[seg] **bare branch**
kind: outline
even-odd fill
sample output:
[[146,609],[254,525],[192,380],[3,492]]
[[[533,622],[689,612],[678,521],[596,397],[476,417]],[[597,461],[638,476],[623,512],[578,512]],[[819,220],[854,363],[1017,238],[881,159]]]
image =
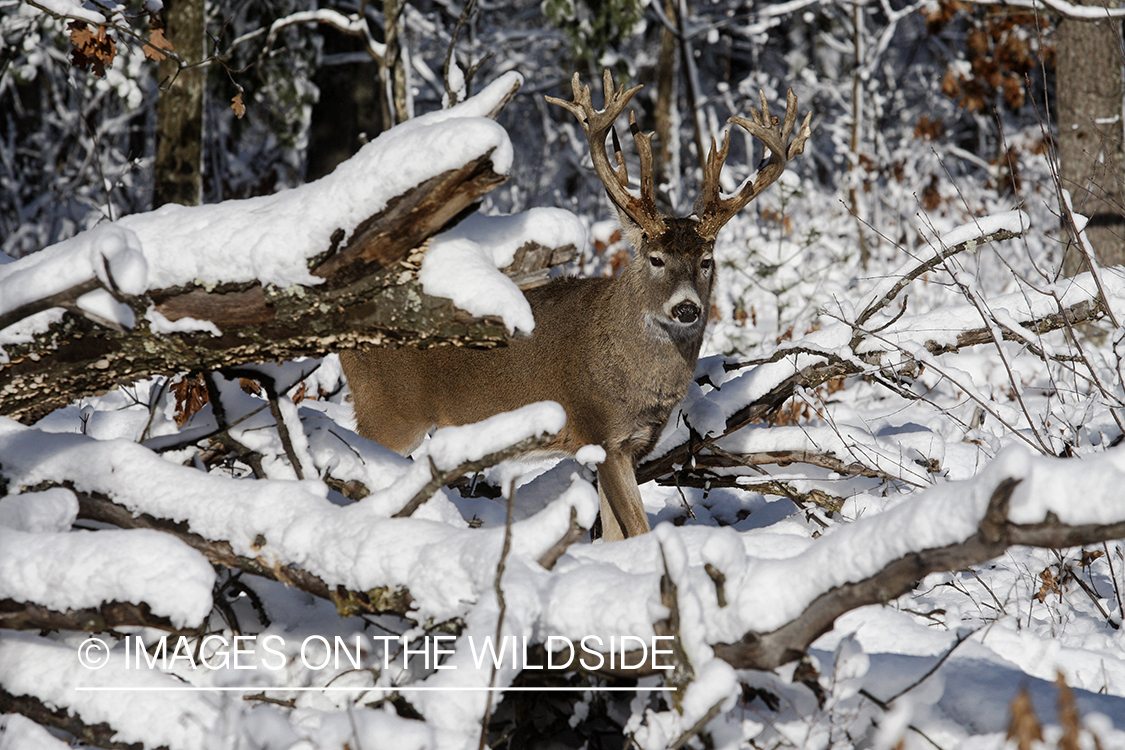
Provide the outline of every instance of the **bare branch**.
[[547,570],[552,570],[557,562],[570,546],[582,539],[588,531],[577,522],[577,508],[571,507],[570,512],[570,521],[568,529],[564,536],[540,557],[538,561],[541,566]]
[[467,474],[477,472],[511,458],[521,455],[546,444],[551,436],[538,435],[526,438],[508,447],[472,461],[467,461],[452,469],[443,471],[438,469],[431,459],[431,480],[417,492],[403,508],[393,515],[394,518],[409,517],[423,504],[440,489],[456,479]]
[[[974,249],[982,243],[1011,239],[1022,235],[1006,230],[999,231],[957,244],[951,248],[942,248],[931,258],[899,278],[891,289],[880,299],[868,305],[855,320],[857,331],[856,336],[862,338],[862,333],[858,329],[866,324],[874,314],[892,302],[902,290],[921,275],[932,270],[948,259],[968,249]],[[853,348],[858,343],[858,339],[853,339]]]

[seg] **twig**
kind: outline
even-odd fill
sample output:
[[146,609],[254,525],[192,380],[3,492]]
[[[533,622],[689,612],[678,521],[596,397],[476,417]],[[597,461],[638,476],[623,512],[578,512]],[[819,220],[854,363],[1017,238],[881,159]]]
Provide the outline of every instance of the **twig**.
[[[670,486],[677,481],[685,486],[704,489],[722,487],[752,491],[786,498],[802,509],[809,503],[830,512],[839,512],[842,508],[845,499],[831,494],[819,489],[812,489],[806,492],[797,491],[789,482],[771,479],[759,479],[741,475],[689,474],[682,476],[678,473],[676,478],[661,478],[656,481],[662,486]],[[826,524],[817,518],[817,522],[826,528]]]
[[1004,337],[1002,333],[998,332],[994,314],[987,306],[987,302],[982,301],[959,276],[949,263],[945,263],[946,269],[964,298],[968,300],[976,310],[989,333],[990,338],[1002,363],[1011,386],[1013,395],[1019,405],[1020,409],[1028,423],[1029,428],[1044,452],[1048,454],[1052,452],[1047,442],[1040,433],[1022,395],[1023,390],[1012,371],[1010,362],[1001,343]]
[[1074,232],[1076,242],[1086,259],[1089,270],[1097,288],[1098,293],[1106,308],[1107,313],[1115,329],[1122,327],[1115,315],[1109,302],[1109,297],[1106,293],[1100,278],[1099,267],[1096,260],[1095,255],[1083,230],[1079,230],[1071,207],[1068,200],[1063,199],[1060,194],[1060,205],[1066,225]]
[[972,632],[958,635],[953,645],[935,662],[933,666],[912,683],[884,701],[883,702],[861,689],[861,693],[880,704],[880,707],[885,708],[903,695],[909,692],[919,685],[936,672],[952,655],[957,648],[977,631]]
[[[934,257],[922,263],[899,279],[891,289],[879,300],[869,305],[856,319],[854,325],[858,328],[863,326],[873,315],[886,306],[910,283],[923,274],[934,269],[938,265],[951,257],[968,249],[974,249],[981,243],[1011,239],[1022,235],[1006,230],[999,230],[993,233],[962,242],[948,249],[944,248],[939,249]],[[857,341],[853,339],[853,348]],[[861,333],[857,329],[857,336]]]
[[569,526],[567,531],[560,540],[556,543],[539,558],[538,564],[547,570],[552,570],[557,562],[570,546],[580,540],[588,531],[577,522],[577,508],[571,507]]
[[[302,480],[306,477],[292,441],[287,422],[281,409],[278,392],[272,385],[266,385],[265,389],[267,393],[270,412],[275,422],[276,428],[285,454],[291,465],[298,480]],[[301,427],[299,421],[297,426]]]
[[[451,64],[455,64],[454,55],[457,42],[461,32],[468,21],[475,13],[475,0],[467,0],[460,14],[449,44],[443,67],[443,80],[450,107],[458,103],[458,95],[450,88],[449,73]],[[462,75],[467,92],[469,84],[473,76],[482,64],[494,54],[490,52],[484,57],[470,65],[469,69]]]
[[545,444],[552,437],[545,434],[526,438],[512,445],[476,460],[465,462],[453,469],[444,471],[438,469],[430,457],[431,472],[432,478],[408,501],[404,507],[391,517],[397,518],[409,517],[423,504],[439,490],[450,482],[466,474],[478,472],[510,458],[518,456]]
[[924,486],[919,483],[858,462],[848,463],[834,455],[803,450],[789,450],[767,451],[745,454],[733,454],[719,447],[712,441],[704,441],[704,445],[713,455],[697,455],[697,467],[727,467],[733,465],[751,467],[772,464],[783,466],[793,463],[804,463],[832,470],[841,474],[905,482],[914,486]]
[[720,713],[724,698],[713,705],[704,716],[699,719],[691,728],[686,731],[669,746],[669,750],[678,750],[686,745],[691,739],[702,731],[711,720],[712,720]]
[[1121,593],[1115,571],[1112,562],[1112,558],[1108,549],[1107,543],[1103,541],[1102,544],[1111,575],[1111,579],[1118,604],[1119,612],[1123,623],[1125,623],[1125,602],[1122,601]]
[[[509,484],[505,529],[502,549],[494,581],[494,589],[498,603],[498,613],[495,637],[495,643],[502,643],[503,625],[506,613],[506,601],[502,586],[502,579],[506,564],[506,560],[511,548],[511,536],[514,505],[516,490],[515,479]],[[482,723],[479,744],[479,750],[486,750],[487,744],[487,732],[491,717],[492,703],[492,695],[489,691],[486,695],[486,705]],[[489,683],[489,688],[494,688],[498,669],[497,663],[493,662]]]

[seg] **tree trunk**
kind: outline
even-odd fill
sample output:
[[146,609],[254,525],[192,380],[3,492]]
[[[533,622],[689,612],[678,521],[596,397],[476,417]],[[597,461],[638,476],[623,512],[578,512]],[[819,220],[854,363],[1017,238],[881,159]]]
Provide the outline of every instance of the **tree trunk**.
[[[656,71],[657,81],[656,85],[657,91],[655,107],[656,141],[655,162],[654,171],[657,186],[670,183],[679,184],[681,180],[678,174],[673,173],[678,170],[678,143],[674,144],[673,139],[679,139],[678,130],[675,126],[674,109],[676,105],[675,92],[676,56],[678,41],[675,34],[668,27],[662,27],[661,32],[661,47]],[[676,10],[673,0],[665,0],[664,7],[665,13],[669,19],[675,18]]]
[[[1123,189],[1125,157],[1123,149],[1121,25],[1119,19],[1082,20],[1063,16],[1058,25],[1056,83],[1057,94],[1059,175],[1062,187],[1070,192],[1075,210],[1089,219],[1086,233],[1100,265],[1125,265],[1125,206]],[[1064,253],[1063,273],[1070,276],[1086,270],[1086,261],[1079,247],[1071,242]],[[1104,7],[1116,7],[1116,0],[1083,0],[1083,4]]]
[[[312,181],[330,173],[342,162],[350,158],[367,141],[375,138],[382,129],[382,100],[378,92],[379,66],[372,60],[320,66],[313,81],[320,91],[319,99],[312,109],[307,156],[306,180]],[[362,51],[365,47],[361,39],[341,33],[334,29],[326,29],[323,33],[325,55]]]
[[384,0],[385,36],[386,51],[382,79],[384,90],[384,128],[388,129],[409,119],[410,114],[407,102],[406,77],[401,38],[402,29],[400,24],[405,7],[405,0]]
[[[205,84],[205,68],[200,66],[179,70],[176,60],[169,58],[161,63],[159,74],[162,85],[157,106],[157,139],[154,175],[153,208],[169,203],[200,205],[202,193],[202,164],[203,108]],[[204,0],[165,0],[166,35],[181,60],[190,63],[203,60],[205,27]]]

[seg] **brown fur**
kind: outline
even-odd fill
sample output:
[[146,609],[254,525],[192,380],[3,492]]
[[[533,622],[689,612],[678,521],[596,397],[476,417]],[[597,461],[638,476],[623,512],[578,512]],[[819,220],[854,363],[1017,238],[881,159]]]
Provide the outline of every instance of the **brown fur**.
[[[549,450],[572,454],[587,443],[601,445],[608,455],[598,474],[605,538],[632,536],[649,530],[634,472],[637,461],[652,449],[674,407],[682,400],[691,381],[702,340],[714,279],[710,241],[698,237],[694,218],[669,218],[667,231],[655,240],[641,239],[638,252],[616,279],[561,279],[526,293],[536,320],[532,337],[512,340],[508,346],[489,350],[443,347],[421,350],[407,347],[346,352],[340,356],[352,392],[359,433],[399,452],[410,453],[431,427],[467,424],[538,401],[560,402],[567,414],[566,427],[547,445]],[[672,310],[682,301],[699,308],[694,323],[680,324]],[[664,264],[653,266],[652,256]]]

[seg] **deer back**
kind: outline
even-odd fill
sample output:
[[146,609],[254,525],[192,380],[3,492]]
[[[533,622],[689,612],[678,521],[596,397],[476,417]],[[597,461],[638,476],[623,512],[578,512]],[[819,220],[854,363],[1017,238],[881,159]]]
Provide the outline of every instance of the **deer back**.
[[445,346],[422,350],[407,347],[345,352],[340,357],[351,388],[359,432],[399,452],[410,452],[431,427],[467,424],[538,401],[551,400],[563,405],[569,422],[547,449],[572,453],[585,444],[631,445],[631,456],[647,451],[690,382],[702,339],[713,280],[710,250],[697,240],[688,246],[664,242],[637,253],[618,278],[560,279],[526,293],[537,324],[532,336],[489,351]]

